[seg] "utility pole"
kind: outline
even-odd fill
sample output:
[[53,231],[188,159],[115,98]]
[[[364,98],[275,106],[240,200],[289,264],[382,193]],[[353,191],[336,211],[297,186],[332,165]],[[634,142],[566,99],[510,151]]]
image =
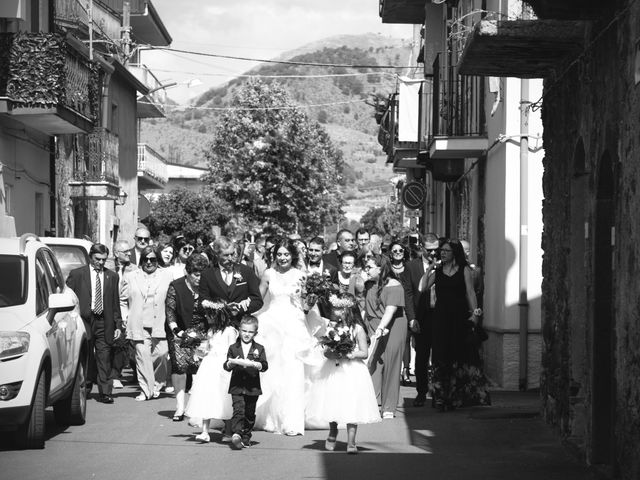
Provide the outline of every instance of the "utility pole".
[[92,12],[93,4],[93,0],[89,0],[87,10],[88,10],[89,36],[89,57],[90,61],[93,61],[93,17]]
[[123,46],[124,56],[124,63],[128,63],[130,55],[131,38],[130,34],[131,30],[130,23],[130,1],[124,1],[123,6],[123,15],[122,36],[121,41]]

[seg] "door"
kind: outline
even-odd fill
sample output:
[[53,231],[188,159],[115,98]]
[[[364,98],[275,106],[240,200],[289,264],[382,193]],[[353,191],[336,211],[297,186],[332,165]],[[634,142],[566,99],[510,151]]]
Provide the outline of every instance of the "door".
[[57,392],[61,386],[62,378],[62,373],[59,367],[60,361],[59,332],[57,324],[50,314],[48,306],[49,297],[52,292],[49,279],[47,273],[47,265],[41,251],[36,255],[35,266],[36,296],[36,311],[38,328],[44,333],[47,341],[51,359],[51,373],[50,392]]

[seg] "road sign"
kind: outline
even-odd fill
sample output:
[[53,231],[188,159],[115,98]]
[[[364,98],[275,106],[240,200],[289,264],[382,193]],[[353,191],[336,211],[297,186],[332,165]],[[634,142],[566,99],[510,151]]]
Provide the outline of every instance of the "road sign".
[[421,211],[419,210],[406,210],[405,212],[405,216],[408,218],[415,218],[420,216]]
[[401,194],[403,203],[408,209],[416,210],[422,208],[426,199],[427,190],[425,185],[416,181],[411,181],[404,186]]

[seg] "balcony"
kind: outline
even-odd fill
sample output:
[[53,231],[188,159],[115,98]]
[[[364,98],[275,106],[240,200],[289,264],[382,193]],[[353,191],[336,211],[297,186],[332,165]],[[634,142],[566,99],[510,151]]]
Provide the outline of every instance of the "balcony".
[[139,191],[163,189],[168,181],[168,177],[167,166],[162,156],[146,144],[138,144],[138,157],[137,161],[138,167],[138,185]]
[[98,117],[100,82],[98,68],[94,65],[60,35],[45,33],[27,33],[21,32],[0,34],[0,115],[7,115],[24,124],[48,135],[84,133],[92,130],[94,119]]
[[149,92],[147,95],[143,95],[138,98],[137,109],[137,118],[161,118],[165,117],[164,105],[166,104],[167,100],[166,90],[160,82],[146,66],[141,64],[131,64],[126,67],[131,74],[135,76],[138,80],[148,88]]
[[[55,22],[59,25],[71,29],[77,33],[79,37],[88,38],[88,30],[89,20],[86,2],[80,2],[77,0],[55,0]],[[95,0],[92,7],[93,31],[96,39],[107,37],[111,40],[119,40],[121,37],[121,22],[120,15],[116,12],[105,7],[106,2]]]
[[425,17],[425,0],[379,0],[379,15],[382,19],[382,23],[409,24],[420,24],[424,23]]
[[443,64],[443,54],[439,54],[434,63],[433,101],[431,131],[423,130],[427,146],[425,165],[433,172],[435,180],[454,181],[462,172],[465,158],[476,158],[482,155],[488,146],[484,105],[484,78],[480,77],[463,76],[458,73],[456,66]]
[[[133,34],[138,43],[159,46],[167,46],[171,44],[172,40],[158,13],[150,0],[128,0],[130,5],[130,24],[132,28]],[[121,14],[123,9],[124,0],[98,0],[110,10]]]
[[119,183],[119,141],[118,137],[105,129],[101,128],[87,135],[77,135],[74,156],[73,179],[70,183],[71,191],[71,197],[92,200],[116,200],[120,192]]
[[502,77],[541,78],[547,76],[565,62],[578,56],[582,50],[584,44],[585,24],[580,21],[540,20],[482,20],[477,23],[467,38],[460,62],[459,72],[463,75],[477,75]]

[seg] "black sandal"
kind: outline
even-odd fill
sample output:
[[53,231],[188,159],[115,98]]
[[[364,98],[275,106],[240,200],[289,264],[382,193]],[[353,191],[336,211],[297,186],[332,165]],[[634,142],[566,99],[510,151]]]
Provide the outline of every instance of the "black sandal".
[[184,420],[184,414],[175,414],[172,418],[173,421],[175,422],[179,422]]

